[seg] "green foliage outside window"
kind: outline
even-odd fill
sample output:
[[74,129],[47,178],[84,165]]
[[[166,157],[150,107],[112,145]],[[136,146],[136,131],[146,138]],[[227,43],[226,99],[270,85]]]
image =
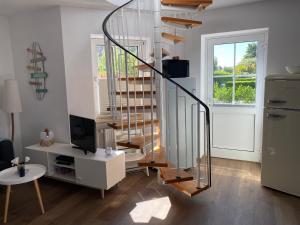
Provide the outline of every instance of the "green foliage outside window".
[[[235,101],[239,103],[246,104],[251,104],[255,102],[255,90],[256,89],[251,86],[245,85],[237,85],[235,91]],[[214,85],[214,98],[216,103],[232,103],[232,99],[233,89],[232,85],[226,86],[221,86],[217,81]],[[253,81],[251,85],[255,84]]]
[[236,87],[235,96],[235,100],[238,102],[246,104],[250,104],[255,102],[255,88],[254,88],[250,86],[241,86],[243,85]]
[[232,87],[228,87],[224,86],[222,87],[217,83],[215,83],[214,86],[214,96],[215,102],[220,103],[231,103],[232,101]]
[[[121,77],[125,77],[126,75],[125,60],[125,54],[123,50],[122,50],[118,47],[114,46],[113,49],[112,53],[114,57],[114,70],[115,74],[119,75],[120,72]],[[107,78],[106,61],[105,49],[104,45],[99,45],[96,47],[97,55],[98,75],[102,78]],[[138,71],[137,71],[136,67],[138,63],[137,59],[132,56],[128,54],[128,59],[127,57],[128,63],[128,74],[129,76],[133,76],[137,75]],[[136,46],[131,46],[127,49],[136,55],[137,55],[138,51],[138,47]]]

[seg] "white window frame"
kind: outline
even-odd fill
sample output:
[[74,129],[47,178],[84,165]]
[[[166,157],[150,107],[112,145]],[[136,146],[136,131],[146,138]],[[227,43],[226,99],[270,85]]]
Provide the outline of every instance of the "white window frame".
[[[101,97],[100,96],[100,88],[99,88],[101,80],[107,80],[107,78],[106,77],[100,78],[98,75],[97,55],[96,54],[96,45],[105,45],[104,40],[104,35],[102,34],[91,34],[90,39],[91,37],[91,52],[92,56],[91,58],[92,60],[91,65],[92,63],[92,68],[94,80],[95,105],[96,109],[96,114],[98,117],[101,113],[100,102]],[[151,42],[150,38],[144,37],[129,36],[129,46],[138,46],[139,55],[142,55],[142,45],[145,50],[144,56],[146,61],[149,62],[151,59],[150,52],[151,54]],[[118,36],[118,40],[116,41],[120,40],[121,45],[123,45],[123,38],[122,36]],[[127,42],[128,44],[128,41],[124,41]]]
[[[246,43],[244,42],[239,42],[227,43],[225,42],[221,44],[214,44],[214,48],[217,45],[229,44],[233,44],[234,46],[234,50],[233,67],[233,71],[231,75],[216,75],[216,77],[213,73],[212,81],[214,86],[214,79],[217,78],[232,78],[232,84],[233,82],[232,91],[232,102],[230,103],[221,102],[219,103],[214,101],[213,95],[215,90],[213,85],[212,92],[212,97],[213,105],[216,106],[220,105],[235,106],[255,106],[256,102],[256,98],[254,103],[240,103],[235,101],[235,96],[236,90],[235,85],[236,87],[236,79],[241,78],[255,78],[255,84],[257,81],[257,70],[255,74],[236,74],[236,72],[235,70],[237,65],[236,58],[236,45],[240,43]],[[245,41],[254,43],[255,42],[259,42],[256,40],[252,40],[254,41]],[[256,58],[256,64],[257,62],[257,56]],[[256,91],[256,86],[255,88],[255,93]]]
[[[246,42],[250,40],[257,41],[261,41],[264,43],[263,46],[258,46],[265,48],[264,55],[257,55],[257,63],[259,59],[262,64],[261,71],[257,72],[256,74],[260,73],[264,76],[260,77],[256,76],[256,88],[263,91],[265,89],[260,84],[264,84],[264,80],[266,73],[267,49],[268,32],[269,28],[260,28],[262,29],[257,29],[237,31],[220,33],[202,35],[201,38],[201,69],[200,67],[201,73],[200,81],[201,93],[200,97],[208,102],[213,102],[213,92],[209,93],[208,94],[207,89],[208,85],[213,85],[213,77],[209,78],[208,75],[213,73],[213,68],[209,68],[208,63],[208,58],[214,56],[208,50],[210,46],[208,45],[212,45],[216,39],[225,38],[227,42],[222,42],[223,44],[230,43],[237,43],[236,39],[240,40],[237,42]],[[235,107],[244,106],[253,107],[253,104],[221,104],[217,103],[213,106],[221,105],[219,106],[230,106]],[[259,103],[258,95],[263,95],[260,90],[256,95],[256,99],[255,104]]]

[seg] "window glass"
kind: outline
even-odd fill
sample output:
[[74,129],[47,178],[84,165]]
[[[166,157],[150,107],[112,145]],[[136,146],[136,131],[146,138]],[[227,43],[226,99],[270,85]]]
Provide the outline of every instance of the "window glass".
[[214,76],[220,76],[233,75],[234,61],[234,44],[224,44],[220,45],[215,45],[214,48]]
[[214,99],[214,103],[218,103],[220,104],[224,103],[229,104],[227,103],[232,103],[233,93],[233,86],[232,88],[233,78],[231,77],[215,77],[214,80]]
[[[120,74],[122,76],[126,76],[125,59],[125,54],[123,50],[116,46],[113,46],[112,49],[113,58],[114,62],[114,71],[116,74]],[[98,76],[101,78],[107,78],[106,63],[105,46],[103,45],[96,45],[97,60]],[[131,76],[136,76],[138,72],[136,68],[138,64],[138,63],[137,59],[129,54],[128,55],[128,75]],[[138,46],[129,46],[128,49],[131,52],[136,55],[138,54]]]
[[243,42],[241,43],[236,43],[216,45],[214,46],[213,83],[213,96],[214,104],[230,104],[234,105],[245,104],[255,104],[256,92],[256,82],[257,46],[257,42]]
[[101,78],[106,78],[107,74],[106,73],[106,63],[105,50],[105,46],[103,45],[96,45],[97,62],[97,66],[98,70],[97,69],[98,75]]
[[235,74],[238,75],[250,75],[248,74],[255,75],[256,73],[256,53],[257,43],[255,42],[245,42],[243,43],[237,43],[236,45],[235,52],[236,57],[235,68]]

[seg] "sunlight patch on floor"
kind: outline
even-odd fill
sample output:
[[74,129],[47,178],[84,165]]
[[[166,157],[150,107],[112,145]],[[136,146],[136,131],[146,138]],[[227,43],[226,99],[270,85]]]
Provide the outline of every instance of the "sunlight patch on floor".
[[134,223],[149,223],[152,217],[162,220],[166,219],[169,212],[171,208],[171,203],[169,199],[169,197],[161,197],[163,198],[158,198],[150,200],[140,202],[136,203],[136,207],[130,212],[130,215]]

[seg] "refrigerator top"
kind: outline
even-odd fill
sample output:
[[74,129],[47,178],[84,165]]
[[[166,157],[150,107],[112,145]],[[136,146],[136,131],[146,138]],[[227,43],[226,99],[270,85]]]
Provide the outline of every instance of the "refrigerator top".
[[266,78],[266,80],[300,80],[300,74],[271,74],[273,75],[268,75]]

